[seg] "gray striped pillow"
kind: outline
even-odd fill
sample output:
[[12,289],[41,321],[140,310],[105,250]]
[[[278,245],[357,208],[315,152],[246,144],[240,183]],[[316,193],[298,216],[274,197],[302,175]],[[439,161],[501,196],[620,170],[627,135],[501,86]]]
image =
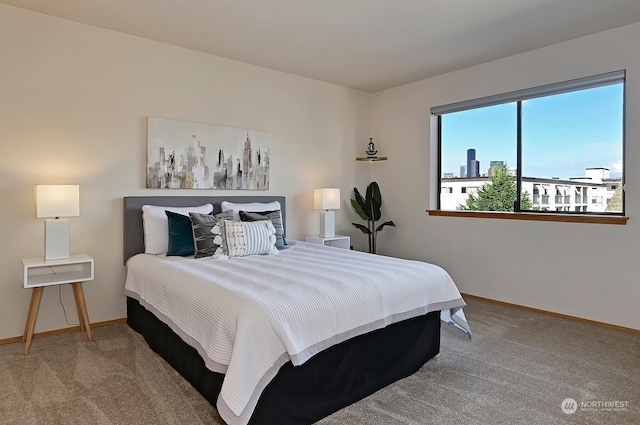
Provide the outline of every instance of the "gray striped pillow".
[[279,210],[274,211],[252,212],[241,210],[239,211],[240,221],[247,221],[271,220],[276,232],[276,248],[281,249],[287,245],[284,233],[284,227],[282,221],[281,211]]
[[255,255],[276,254],[279,252],[275,246],[276,241],[275,228],[270,220],[265,220],[250,222],[223,220],[224,228],[224,238],[226,246],[226,254],[230,257],[237,257]]
[[224,248],[222,245],[222,234],[221,223],[223,219],[233,218],[231,213],[219,213],[215,215],[193,213],[189,213],[192,226],[193,236],[195,247],[194,258],[200,258],[210,256],[217,254],[224,254]]

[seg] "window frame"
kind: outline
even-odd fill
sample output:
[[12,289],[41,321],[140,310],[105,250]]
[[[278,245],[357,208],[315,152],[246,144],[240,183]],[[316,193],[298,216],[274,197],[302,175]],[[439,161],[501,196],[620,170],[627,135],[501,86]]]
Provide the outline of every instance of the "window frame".
[[[433,107],[430,109],[431,116],[436,118],[437,132],[437,157],[436,210],[426,210],[430,215],[445,216],[456,216],[490,218],[505,218],[529,220],[535,220],[537,215],[541,221],[557,221],[590,222],[618,224],[626,224],[629,217],[625,217],[626,209],[626,121],[626,69],[606,73],[495,95]],[[521,209],[522,179],[522,101],[607,86],[622,84],[622,159],[623,165],[621,182],[622,188],[622,211],[614,212],[562,211],[537,211]],[[514,206],[514,211],[501,212],[481,211],[441,210],[442,163],[442,115],[456,112],[493,106],[501,104],[516,102],[516,163],[516,183],[518,196]],[[504,217],[509,214],[513,217]]]

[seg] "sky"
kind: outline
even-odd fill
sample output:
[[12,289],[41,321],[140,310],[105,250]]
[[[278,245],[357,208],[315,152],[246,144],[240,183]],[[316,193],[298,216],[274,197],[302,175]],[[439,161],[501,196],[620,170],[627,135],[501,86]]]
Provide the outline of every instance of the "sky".
[[[616,84],[596,88],[522,101],[522,140],[523,176],[530,177],[566,179],[585,176],[585,168],[608,167],[611,177],[622,177],[623,123],[623,84]],[[480,174],[487,173],[490,161],[505,161],[509,167],[516,168],[516,107],[516,103],[505,104],[442,115],[442,172],[459,176],[461,163],[466,165],[467,149],[472,148],[476,149],[476,160],[480,160]]]

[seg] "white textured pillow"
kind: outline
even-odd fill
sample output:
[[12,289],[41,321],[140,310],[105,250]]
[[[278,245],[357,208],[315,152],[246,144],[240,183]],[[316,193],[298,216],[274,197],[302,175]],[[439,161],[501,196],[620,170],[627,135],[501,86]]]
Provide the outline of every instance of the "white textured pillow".
[[281,204],[277,201],[262,203],[257,202],[249,203],[236,203],[225,201],[221,201],[221,209],[223,212],[228,211],[233,211],[234,221],[240,221],[239,211],[255,212],[259,212],[281,210]]
[[145,249],[145,253],[150,254],[165,254],[168,250],[168,220],[165,211],[168,211],[187,216],[192,212],[206,214],[213,212],[213,204],[206,204],[201,206],[187,207],[170,207],[146,205],[142,206]]
[[278,254],[279,252],[275,245],[276,241],[275,228],[270,220],[264,220],[252,222],[247,222],[223,220],[225,229],[224,234],[224,242],[226,245],[226,254],[230,257],[237,257],[253,255]]

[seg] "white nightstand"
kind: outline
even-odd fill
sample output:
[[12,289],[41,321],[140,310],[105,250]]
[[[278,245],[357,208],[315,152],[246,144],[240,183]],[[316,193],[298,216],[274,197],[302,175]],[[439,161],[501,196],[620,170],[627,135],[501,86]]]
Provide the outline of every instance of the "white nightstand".
[[68,259],[46,261],[42,258],[35,258],[23,259],[23,287],[33,289],[30,305],[25,327],[25,331],[22,340],[25,344],[24,355],[29,353],[31,342],[44,287],[53,285],[72,284],[81,330],[86,332],[89,341],[93,341],[85,300],[82,288],[82,282],[94,280],[94,259],[86,254],[71,255]]
[[350,249],[350,236],[336,235],[332,237],[322,237],[318,235],[313,235],[311,236],[307,236],[304,241],[308,242],[328,246],[338,247],[336,248]]

